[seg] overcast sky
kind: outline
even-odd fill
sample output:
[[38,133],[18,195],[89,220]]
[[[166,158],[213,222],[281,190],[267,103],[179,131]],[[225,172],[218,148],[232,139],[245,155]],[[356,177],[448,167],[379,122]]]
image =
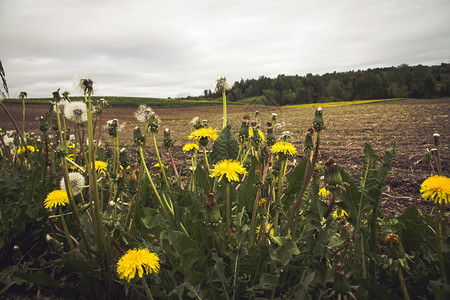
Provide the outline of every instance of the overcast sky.
[[239,0],[62,0],[0,0],[0,59],[5,70],[11,97],[17,97],[21,90],[28,92],[29,97],[48,97],[56,89],[67,90],[73,95],[80,95],[73,85],[77,78],[89,76],[96,80],[96,95],[114,96],[176,97],[190,95],[201,95],[205,89],[214,89],[216,79],[225,75],[230,82],[262,76],[275,77],[279,74],[294,75],[318,74],[381,67],[397,66],[404,63],[411,65],[433,65],[450,62],[450,0],[257,0],[253,1]]

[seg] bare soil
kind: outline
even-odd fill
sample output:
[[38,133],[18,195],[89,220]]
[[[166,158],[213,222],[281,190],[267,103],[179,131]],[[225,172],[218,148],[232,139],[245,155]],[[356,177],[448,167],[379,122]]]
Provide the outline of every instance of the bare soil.
[[[321,136],[320,160],[324,161],[333,156],[337,162],[355,177],[361,175],[364,144],[369,143],[381,158],[387,149],[396,144],[396,155],[393,160],[394,173],[390,175],[387,182],[388,186],[383,195],[381,207],[387,217],[392,217],[397,213],[404,211],[410,204],[415,203],[425,213],[432,213],[433,204],[422,201],[420,195],[420,185],[432,172],[430,164],[425,158],[425,151],[434,147],[433,133],[440,133],[442,167],[444,175],[449,176],[450,164],[449,146],[450,128],[449,123],[450,99],[426,99],[422,100],[402,100],[378,103],[323,108],[326,129]],[[227,110],[233,133],[238,131],[243,115],[249,115],[251,119],[255,119],[255,110],[259,111],[258,118],[265,133],[266,123],[271,117],[272,113],[278,113],[279,122],[284,124],[283,130],[291,131],[293,137],[293,143],[299,151],[297,161],[303,159],[301,150],[305,133],[312,124],[315,108],[296,108],[260,106],[230,106]],[[220,129],[222,122],[222,106],[202,107],[154,109],[161,119],[161,129],[158,142],[162,148],[162,132],[164,128],[169,128],[175,143],[173,154],[179,166],[188,166],[189,158],[181,150],[191,130],[189,123],[194,116],[206,119],[211,127]],[[136,108],[105,108],[102,114],[101,124],[105,125],[107,120],[117,118],[120,123],[126,123],[124,130],[120,134],[120,142],[128,145],[132,143],[133,130],[135,126],[140,126],[134,115]],[[48,111],[48,107],[39,105],[26,105],[26,132],[39,132],[37,118]],[[5,103],[21,129],[22,123],[22,106]],[[4,111],[0,109],[0,128],[5,130],[13,129],[13,125]],[[101,138],[107,141],[108,135],[104,129]],[[149,147],[148,152],[152,154],[153,149]],[[167,154],[163,157],[168,158]]]

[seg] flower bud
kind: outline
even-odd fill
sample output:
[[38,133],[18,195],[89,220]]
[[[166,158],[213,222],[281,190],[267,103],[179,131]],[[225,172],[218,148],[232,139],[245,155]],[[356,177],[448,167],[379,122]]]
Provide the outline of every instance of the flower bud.
[[60,90],[60,88],[59,88],[51,94],[53,94],[53,100],[54,102],[58,102],[61,101],[61,97],[59,92]]
[[240,129],[239,130],[238,137],[239,135],[239,140],[243,143],[248,140],[249,136],[249,116],[245,115],[243,118]]
[[149,117],[148,119],[147,128],[148,132],[155,133],[157,133],[159,130],[159,121],[160,123],[159,117],[155,114],[157,113],[152,112]]
[[305,139],[303,147],[304,152],[308,152],[314,149],[314,144],[312,136],[313,130],[311,127],[306,134],[305,137]]
[[259,133],[259,131],[257,127],[256,122],[252,122],[251,125],[252,132],[251,139],[254,144],[258,146],[262,144],[263,140]]
[[323,111],[321,107],[320,107],[316,109],[315,115],[313,121],[313,127],[316,132],[319,132],[325,128],[324,123],[323,115]]
[[439,133],[435,133],[433,134],[434,142],[434,143],[437,148],[440,144],[439,140],[440,136]]
[[391,233],[387,233],[385,237],[385,241],[387,246],[387,256],[392,259],[401,259],[405,258],[405,252],[400,239],[398,235]]
[[64,91],[62,94],[64,100],[70,101],[69,95],[71,94],[67,91]]
[[65,157],[67,153],[66,150],[66,149],[63,144],[59,144],[56,148],[56,156],[60,158],[61,158]]
[[107,121],[107,127],[108,133],[111,137],[115,138],[117,137],[118,129],[118,120],[116,119],[111,120]]
[[139,127],[135,127],[134,131],[133,132],[133,139],[134,143],[138,146],[143,146],[145,142],[145,137],[143,136],[141,131]]
[[326,184],[331,188],[329,189],[337,188],[342,182],[342,177],[339,171],[339,167],[338,166],[335,162],[333,158],[330,158],[325,164],[325,173],[324,180]]
[[48,131],[49,127],[49,125],[46,119],[42,116],[40,116],[39,119],[39,128],[42,133],[46,133]]
[[343,262],[338,262],[336,266],[336,273],[334,278],[333,289],[337,294],[341,294],[344,295],[348,293],[350,289],[350,285],[348,279],[346,278],[344,270],[344,266],[345,266]]
[[174,143],[174,142],[171,136],[170,131],[167,127],[164,131],[163,144],[165,147],[169,149],[173,147]]
[[275,138],[273,127],[271,122],[268,122],[267,125],[267,145],[271,147],[272,146],[274,145],[276,141],[276,136]]
[[222,221],[221,215],[218,207],[216,202],[214,192],[212,192],[212,191],[208,193],[206,203],[206,221],[207,225],[215,227],[217,227]]
[[129,166],[130,165],[129,158],[126,151],[126,148],[122,148],[119,152],[119,161],[120,165],[121,165],[125,168]]

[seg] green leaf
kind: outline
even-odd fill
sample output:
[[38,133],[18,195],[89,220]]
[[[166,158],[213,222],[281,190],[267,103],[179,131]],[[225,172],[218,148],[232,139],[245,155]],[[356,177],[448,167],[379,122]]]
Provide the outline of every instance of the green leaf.
[[307,164],[307,160],[304,160],[299,163],[291,173],[287,175],[288,186],[284,191],[284,193],[288,199],[295,198],[300,193],[303,183]]
[[211,157],[211,163],[214,164],[222,160],[229,159],[236,159],[239,152],[239,145],[234,136],[231,132],[229,126],[222,129],[213,145]]
[[61,282],[52,278],[51,276],[44,272],[35,272],[37,273],[25,274],[21,274],[16,276],[18,277],[29,282],[31,282],[39,286],[50,287],[59,287],[61,286]]
[[273,240],[278,245],[272,245],[270,253],[271,258],[280,262],[284,266],[288,264],[291,259],[292,256],[297,255],[300,253],[300,252],[295,243],[291,238],[285,237],[274,237],[272,238]]
[[241,184],[238,190],[238,194],[239,202],[245,206],[246,212],[250,215],[252,214],[254,201],[257,193],[256,180],[255,172],[258,162],[256,158],[252,157],[252,162],[251,166],[249,170],[247,170],[248,174],[247,173],[245,180]]

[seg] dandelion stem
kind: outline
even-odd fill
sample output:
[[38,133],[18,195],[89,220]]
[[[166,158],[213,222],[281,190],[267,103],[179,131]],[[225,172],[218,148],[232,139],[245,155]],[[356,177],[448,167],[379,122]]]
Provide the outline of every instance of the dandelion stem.
[[230,240],[231,238],[231,213],[230,194],[231,184],[232,183],[228,182],[226,184],[226,195],[225,193],[226,201],[226,209],[227,227],[229,238]]
[[227,108],[226,95],[225,86],[222,90],[223,106],[223,127],[224,129],[227,125]]
[[139,151],[141,159],[141,160],[143,163],[143,167],[146,175],[149,180],[156,197],[158,197],[157,198],[166,217],[167,218],[169,218],[169,215],[167,211],[166,206],[163,202],[160,196],[152,179],[148,169],[145,163],[145,159],[143,154],[143,150],[142,147],[139,147]]
[[[18,133],[22,143],[22,145],[25,149],[25,151],[30,162],[31,162],[31,154],[29,149],[28,149],[26,141],[24,137],[24,132],[21,131],[18,126],[14,119],[4,104],[0,100],[0,104],[12,122]],[[31,164],[32,170],[34,169],[33,164]]]
[[25,98],[23,95],[22,99],[23,109],[23,117],[22,128],[22,132],[25,133],[25,121],[26,117],[25,108]]
[[401,287],[404,297],[405,300],[410,300],[410,299],[405,283],[402,271],[402,269],[400,266],[397,268],[397,272]]
[[145,277],[142,277],[141,280],[143,286],[146,294],[148,298],[148,299],[152,300],[154,299],[150,290],[146,282]]
[[442,226],[442,218],[440,206],[439,201],[436,205],[435,221],[436,223],[436,235],[437,249],[440,267],[441,271],[442,281],[445,284],[447,284],[447,277],[444,258],[442,250],[443,244]]
[[64,217],[62,213],[62,209],[60,205],[59,210],[60,216],[64,231],[65,236],[68,242],[69,246],[72,252],[75,248],[74,245],[70,237],[70,236],[67,225],[65,221]]
[[[155,151],[160,168],[161,171],[166,185],[168,189],[169,193],[171,193],[171,187],[168,181],[167,177],[165,173],[164,166],[161,159],[158,149],[156,138],[156,134],[152,132],[152,137],[154,145]],[[170,201],[170,198],[169,199]]]
[[313,172],[317,160],[319,148],[320,138],[319,133],[317,133],[315,148],[313,156],[312,162],[308,170],[308,172],[305,176],[303,181],[303,185],[299,195],[298,196],[295,204],[288,219],[287,223],[285,227],[282,236],[286,236],[289,231],[292,222],[295,218],[299,211],[300,207],[303,197],[303,195],[307,187]]

